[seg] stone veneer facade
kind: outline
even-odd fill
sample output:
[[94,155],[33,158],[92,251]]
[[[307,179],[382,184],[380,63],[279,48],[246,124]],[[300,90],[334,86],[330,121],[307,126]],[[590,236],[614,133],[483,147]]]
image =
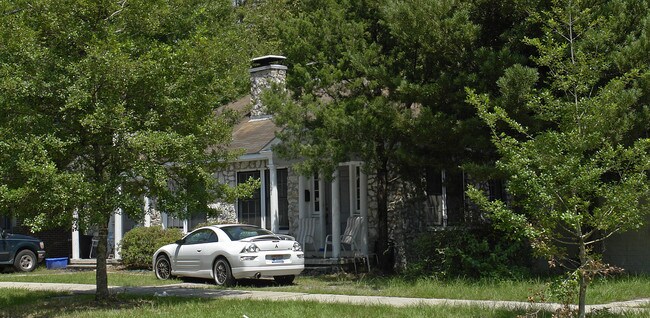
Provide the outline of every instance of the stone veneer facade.
[[281,85],[285,83],[287,66],[278,65],[270,65],[251,69],[250,71],[251,75],[250,79],[251,83],[251,97],[253,105],[251,111],[251,118],[257,118],[269,115],[268,114],[265,107],[261,102],[263,90],[270,88],[274,84],[279,84]]

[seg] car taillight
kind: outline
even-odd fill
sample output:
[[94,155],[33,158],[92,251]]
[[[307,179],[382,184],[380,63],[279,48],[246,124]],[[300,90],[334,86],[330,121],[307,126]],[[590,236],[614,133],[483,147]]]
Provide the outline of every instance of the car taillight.
[[259,247],[256,244],[252,243],[244,247],[240,253],[255,253],[260,251]]
[[42,241],[40,243],[39,241],[39,245],[41,249],[44,249],[44,244]]

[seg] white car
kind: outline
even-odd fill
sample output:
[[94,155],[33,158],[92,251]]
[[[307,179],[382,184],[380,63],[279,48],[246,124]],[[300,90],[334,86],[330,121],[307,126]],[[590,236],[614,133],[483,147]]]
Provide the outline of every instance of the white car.
[[202,227],[193,231],[180,240],[162,247],[154,253],[153,260],[155,275],[160,279],[167,279],[173,276],[195,277],[199,278],[214,279],[216,284],[226,286],[234,284],[237,279],[271,277],[279,284],[291,284],[296,276],[304,270],[304,254],[300,245],[292,236],[276,234],[268,230],[253,225],[231,224],[229,225],[214,225]]

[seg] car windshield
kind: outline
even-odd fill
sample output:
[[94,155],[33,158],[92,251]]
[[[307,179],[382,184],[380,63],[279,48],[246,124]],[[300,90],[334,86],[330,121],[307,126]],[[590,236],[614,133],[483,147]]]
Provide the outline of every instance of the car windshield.
[[220,228],[230,237],[231,241],[236,241],[244,239],[251,237],[263,235],[274,235],[274,233],[268,230],[257,227],[251,226],[247,226],[234,226],[224,227]]

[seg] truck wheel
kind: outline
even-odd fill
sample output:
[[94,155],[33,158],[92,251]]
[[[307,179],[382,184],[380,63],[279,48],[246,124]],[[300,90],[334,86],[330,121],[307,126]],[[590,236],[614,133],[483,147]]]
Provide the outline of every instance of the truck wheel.
[[16,271],[25,272],[30,272],[35,269],[37,265],[37,261],[36,256],[32,251],[28,250],[22,250],[16,255],[14,263],[14,267]]

